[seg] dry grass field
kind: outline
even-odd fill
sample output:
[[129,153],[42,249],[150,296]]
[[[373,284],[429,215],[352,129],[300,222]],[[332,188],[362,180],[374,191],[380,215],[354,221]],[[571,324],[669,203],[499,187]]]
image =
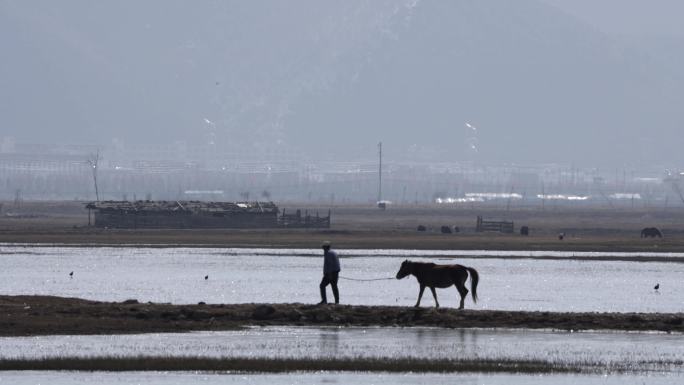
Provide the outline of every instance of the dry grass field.
[[[142,230],[100,229],[88,226],[88,214],[82,202],[64,201],[60,202],[25,202],[17,209],[7,201],[0,216],[0,242],[21,242],[84,244],[125,244],[245,247],[317,247],[322,240],[331,240],[338,248],[472,249],[615,251],[684,251],[684,208],[656,209],[641,208],[579,207],[514,207],[509,210],[495,206],[472,207],[395,205],[383,211],[371,206],[352,205],[331,207],[300,204],[280,204],[289,211],[299,207],[326,216],[328,209],[332,209],[332,229],[282,229]],[[490,219],[513,220],[517,231],[523,225],[530,227],[530,236],[524,237],[518,234],[478,233],[474,231],[477,215]],[[665,235],[663,239],[640,239],[640,229],[649,226],[659,227]],[[454,234],[441,234],[440,229],[442,225],[458,226],[461,232]],[[427,226],[428,232],[416,232],[417,225]],[[560,232],[566,233],[564,240],[557,240]]]

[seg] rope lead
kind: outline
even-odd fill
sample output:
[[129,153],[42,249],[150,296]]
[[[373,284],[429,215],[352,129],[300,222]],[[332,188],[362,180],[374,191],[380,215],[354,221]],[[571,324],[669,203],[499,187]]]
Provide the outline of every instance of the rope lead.
[[384,278],[365,279],[351,278],[349,277],[339,276],[339,278],[348,280],[357,281],[372,281],[387,280],[391,280],[395,279],[394,277]]

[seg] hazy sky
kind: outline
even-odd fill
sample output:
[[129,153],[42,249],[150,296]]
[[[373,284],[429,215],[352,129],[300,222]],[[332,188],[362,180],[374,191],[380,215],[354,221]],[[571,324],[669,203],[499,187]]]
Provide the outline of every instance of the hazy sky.
[[116,138],[120,144],[216,143],[218,150],[236,155],[291,151],[316,159],[356,159],[360,156],[373,156],[376,142],[383,141],[388,156],[403,160],[475,160],[505,162],[572,162],[592,165],[684,162],[680,141],[684,120],[681,103],[684,98],[684,28],[678,17],[684,13],[684,1],[591,0],[414,0],[180,1],[0,0],[0,137],[12,136],[18,141],[110,144]]
[[681,20],[684,16],[684,1],[678,0],[542,0],[582,19],[608,33],[621,34],[635,36],[672,36],[684,38],[684,24]]

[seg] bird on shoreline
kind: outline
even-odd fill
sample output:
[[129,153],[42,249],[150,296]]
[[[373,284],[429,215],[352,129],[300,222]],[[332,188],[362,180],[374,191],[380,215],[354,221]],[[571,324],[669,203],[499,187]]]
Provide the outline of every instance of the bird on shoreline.
[[74,272],[72,270],[69,274],[70,278],[74,278],[73,277]]
[[204,279],[207,280],[208,280],[208,275],[205,275]]
[[654,290],[658,291],[660,286],[658,282],[654,287]]

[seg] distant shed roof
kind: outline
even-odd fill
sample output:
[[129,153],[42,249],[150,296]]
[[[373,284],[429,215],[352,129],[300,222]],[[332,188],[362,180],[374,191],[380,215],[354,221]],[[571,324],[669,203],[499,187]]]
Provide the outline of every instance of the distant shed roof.
[[195,213],[206,212],[241,213],[278,213],[278,207],[272,202],[213,202],[191,201],[140,201],[109,201],[91,202],[86,204],[86,208],[102,211],[150,212],[169,212],[186,211]]

